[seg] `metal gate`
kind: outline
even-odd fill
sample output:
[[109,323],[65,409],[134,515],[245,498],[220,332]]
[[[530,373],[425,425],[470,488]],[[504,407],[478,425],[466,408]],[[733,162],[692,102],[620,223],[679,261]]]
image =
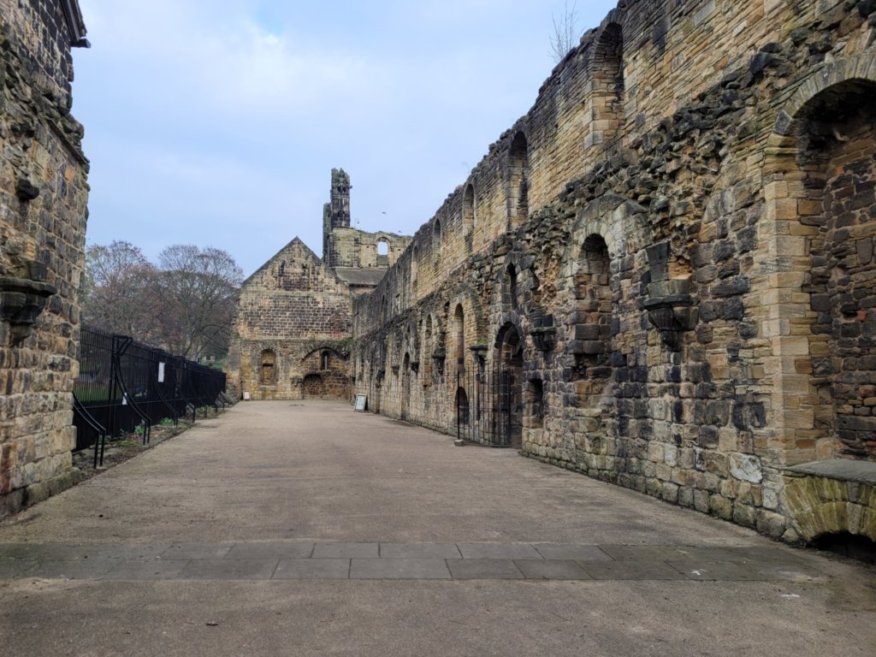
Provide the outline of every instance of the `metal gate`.
[[522,383],[519,371],[515,368],[498,366],[491,372],[486,372],[481,369],[475,372],[458,372],[455,400],[457,439],[497,447],[520,448],[522,435],[523,397]]

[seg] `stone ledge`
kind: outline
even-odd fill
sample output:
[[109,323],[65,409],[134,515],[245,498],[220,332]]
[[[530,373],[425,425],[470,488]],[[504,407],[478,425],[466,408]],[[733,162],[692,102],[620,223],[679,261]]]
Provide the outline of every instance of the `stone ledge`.
[[828,459],[795,465],[786,468],[786,472],[793,474],[811,475],[844,481],[851,481],[876,486],[876,462],[869,462],[845,459]]

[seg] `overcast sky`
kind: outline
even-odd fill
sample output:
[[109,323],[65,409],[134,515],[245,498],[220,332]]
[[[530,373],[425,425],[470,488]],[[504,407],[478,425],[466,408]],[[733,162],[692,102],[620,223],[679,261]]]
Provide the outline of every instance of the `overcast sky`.
[[[553,18],[563,14],[564,0],[373,0],[369,2],[298,0],[80,0],[92,48],[75,50],[74,114],[86,127],[85,150],[91,161],[88,243],[105,244],[117,239],[135,243],[153,260],[164,246],[185,243],[228,250],[248,275],[297,235],[321,256],[322,205],[328,200],[331,167],[343,167],[350,175],[353,225],[362,229],[412,234],[466,178],[501,133],[527,112],[554,64],[550,48]],[[599,24],[617,0],[577,0],[580,33]]]

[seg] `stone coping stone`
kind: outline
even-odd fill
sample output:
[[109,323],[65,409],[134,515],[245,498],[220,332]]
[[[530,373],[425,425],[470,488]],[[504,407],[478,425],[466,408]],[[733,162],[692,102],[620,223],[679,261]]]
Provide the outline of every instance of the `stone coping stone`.
[[830,459],[789,466],[786,470],[793,473],[811,475],[840,480],[857,482],[876,486],[876,462],[870,462],[846,459]]

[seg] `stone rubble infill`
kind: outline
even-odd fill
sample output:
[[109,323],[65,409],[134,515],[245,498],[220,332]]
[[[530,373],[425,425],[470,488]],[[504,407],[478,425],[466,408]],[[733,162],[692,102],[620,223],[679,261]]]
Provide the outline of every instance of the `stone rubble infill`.
[[131,581],[140,580],[257,580],[278,579],[425,580],[519,579],[536,580],[640,580],[765,581],[818,581],[826,579],[818,560],[783,547],[759,547],[651,545],[596,545],[541,543],[408,543],[347,542],[325,543],[301,542],[255,542],[251,543],[122,545],[116,544],[0,544],[0,580],[33,578]]

